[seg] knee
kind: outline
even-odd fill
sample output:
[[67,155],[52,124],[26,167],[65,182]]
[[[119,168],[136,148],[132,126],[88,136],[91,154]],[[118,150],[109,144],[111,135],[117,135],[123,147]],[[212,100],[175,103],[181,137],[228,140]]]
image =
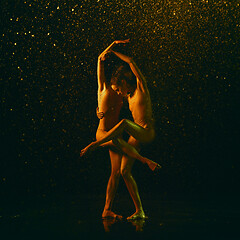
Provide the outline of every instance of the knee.
[[121,174],[120,171],[121,170],[115,170],[117,171],[112,171],[111,173],[111,177],[117,179],[119,178]]
[[124,125],[123,126],[127,125],[129,120],[127,119],[123,119],[120,121],[120,125]]
[[122,169],[121,170],[121,174],[124,179],[129,178],[131,175],[131,171],[129,169],[125,168],[124,168]]
[[120,139],[118,138],[114,138],[112,141],[114,145],[119,146],[120,142]]
[[114,138],[112,141],[114,145],[120,148],[121,150],[121,146],[123,145],[123,139],[121,138]]

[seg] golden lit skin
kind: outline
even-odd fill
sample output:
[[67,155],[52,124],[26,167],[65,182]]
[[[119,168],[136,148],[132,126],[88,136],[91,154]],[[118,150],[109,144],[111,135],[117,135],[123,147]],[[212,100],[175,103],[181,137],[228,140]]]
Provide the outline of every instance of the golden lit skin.
[[[140,218],[146,218],[143,210],[136,183],[132,176],[126,176],[126,169],[131,169],[135,158],[143,163],[148,165],[151,170],[156,170],[160,165],[142,156],[138,152],[138,147],[131,137],[128,142],[124,141],[121,137],[112,139],[101,144],[101,146],[108,147],[112,168],[111,174],[107,186],[105,206],[102,215],[102,219],[122,219],[122,215],[115,214],[112,210],[112,206],[119,180],[120,175],[122,175],[124,179],[130,194],[131,195],[136,207],[136,212],[135,217]],[[98,56],[98,67],[97,71],[98,75],[98,102],[97,115],[100,120],[96,134],[96,142],[105,138],[109,131],[111,129],[119,123],[119,115],[122,104],[122,97],[129,97],[131,86],[124,80],[122,80],[122,86],[119,87],[107,84],[104,69],[104,60],[106,59],[106,55],[116,44],[129,42],[125,40],[123,41],[115,41],[105,50]],[[83,155],[94,147],[94,143],[90,143],[86,148],[81,151],[81,155]]]
[[[101,139],[97,139],[97,141],[93,142],[83,149],[82,150],[80,155],[82,156],[88,152],[93,150],[100,146],[112,144],[119,147],[125,154],[122,156],[120,168],[120,172],[123,178],[134,203],[136,210],[134,214],[126,219],[142,219],[146,218],[139,195],[137,185],[133,177],[131,172],[135,159],[137,159],[148,165],[152,170],[161,169],[160,165],[150,160],[139,155],[137,150],[140,148],[140,143],[146,143],[150,142],[154,139],[155,133],[153,125],[151,103],[150,97],[145,78],[133,60],[125,55],[111,50],[114,43],[106,50],[112,52],[122,60],[128,63],[137,80],[137,84],[134,88],[129,85],[125,79],[121,80],[121,85],[111,85],[110,87],[118,96],[128,97],[129,107],[135,122],[125,119],[123,119],[103,135]],[[121,137],[124,131],[131,135],[127,143]],[[124,43],[130,42],[129,40],[125,40]],[[103,213],[107,213],[107,209],[105,209]]]

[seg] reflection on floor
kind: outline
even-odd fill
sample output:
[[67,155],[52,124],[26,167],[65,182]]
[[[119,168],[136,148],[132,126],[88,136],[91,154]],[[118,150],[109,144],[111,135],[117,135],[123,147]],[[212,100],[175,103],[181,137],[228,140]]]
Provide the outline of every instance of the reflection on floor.
[[10,206],[5,203],[1,208],[0,218],[1,236],[6,235],[10,240],[10,237],[30,236],[34,239],[48,236],[51,239],[64,238],[91,239],[96,239],[96,237],[116,238],[127,237],[157,237],[157,239],[179,239],[183,238],[200,239],[237,239],[238,233],[238,226],[240,209],[238,204],[230,204],[226,202],[208,201],[165,201],[157,199],[143,198],[146,215],[149,217],[145,220],[126,221],[126,217],[132,214],[134,208],[129,197],[124,197],[116,201],[116,212],[120,213],[124,216],[124,220],[101,220],[101,214],[104,203],[104,196],[75,196],[73,197],[63,198],[59,197],[25,200],[18,204]]
[[[110,231],[114,229],[111,229],[111,228],[113,224],[119,224],[120,220],[121,221],[123,220],[111,219],[104,219],[102,220],[103,224],[103,225],[105,232],[112,232]],[[144,225],[146,220],[144,219],[138,219],[134,220],[128,220],[129,224],[130,223],[135,227],[135,231],[138,232],[142,232],[143,230]]]

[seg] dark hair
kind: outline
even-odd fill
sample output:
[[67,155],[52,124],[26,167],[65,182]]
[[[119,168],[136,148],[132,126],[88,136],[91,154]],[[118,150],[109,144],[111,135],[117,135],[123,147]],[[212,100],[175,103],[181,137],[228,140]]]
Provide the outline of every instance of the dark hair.
[[[136,85],[136,78],[128,64],[122,64],[116,68],[115,72],[114,70],[111,79],[111,83],[112,85],[116,85],[121,86],[122,82],[120,81],[125,80],[129,85],[134,86]],[[130,76],[130,77],[125,74],[127,73],[131,73]]]

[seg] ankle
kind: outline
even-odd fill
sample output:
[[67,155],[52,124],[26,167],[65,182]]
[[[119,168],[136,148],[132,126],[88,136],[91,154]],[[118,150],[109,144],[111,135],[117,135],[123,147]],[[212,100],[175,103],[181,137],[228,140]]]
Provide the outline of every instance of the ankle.
[[136,213],[143,212],[144,212],[143,208],[138,208],[137,210],[136,208]]
[[104,208],[103,212],[110,212],[112,210],[109,208]]

